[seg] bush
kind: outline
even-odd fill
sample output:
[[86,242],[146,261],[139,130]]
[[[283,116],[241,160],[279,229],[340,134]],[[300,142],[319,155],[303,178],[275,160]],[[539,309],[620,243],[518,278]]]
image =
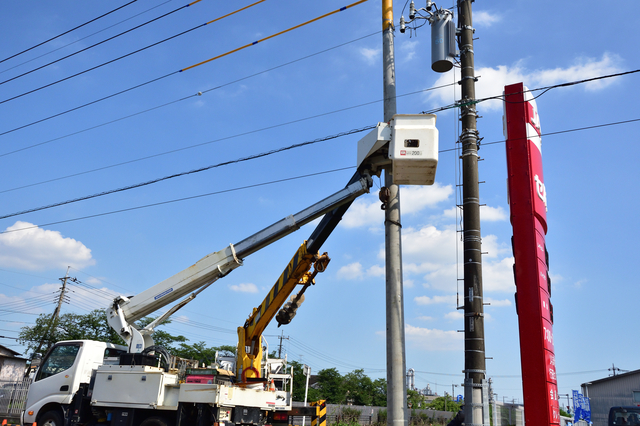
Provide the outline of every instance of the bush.
[[345,407],[340,409],[336,414],[336,426],[354,425],[358,425],[358,422],[361,415],[361,411],[354,408]]

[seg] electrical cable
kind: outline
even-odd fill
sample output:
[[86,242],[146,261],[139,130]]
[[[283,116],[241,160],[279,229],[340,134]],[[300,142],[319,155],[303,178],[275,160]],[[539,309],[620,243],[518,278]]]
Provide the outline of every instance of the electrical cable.
[[[241,133],[213,140],[192,145],[142,157],[93,169],[35,183],[12,188],[0,191],[2,193],[26,188],[78,176],[103,170],[128,164],[174,153],[195,148],[222,141],[260,132],[325,116],[381,102],[384,100],[380,100],[372,101],[357,105],[347,107],[286,122]],[[65,136],[44,142],[0,155],[1,157],[31,148],[69,136],[99,127],[97,126]],[[444,85],[412,92],[396,96],[398,98],[447,87],[455,83]],[[106,124],[115,122],[113,121]]]
[[[13,77],[0,82],[0,85],[10,82],[59,62],[96,47],[149,24],[159,20],[201,1],[202,0],[196,0],[193,2],[166,13],[160,16],[150,20],[98,42],[72,53],[52,61]],[[204,26],[215,21],[211,21],[193,28],[160,41],[152,44],[128,54],[127,54],[105,64],[114,62],[140,52],[149,48],[157,45]],[[102,65],[92,68],[92,70],[101,67]],[[262,2],[266,0],[261,0],[258,2]],[[215,20],[222,19],[223,18],[219,18]]]
[[166,4],[174,0],[167,0],[143,11],[106,27],[93,33],[92,33],[68,43],[60,46],[54,49],[25,61],[0,71],[0,75],[4,73],[36,60],[72,45],[78,43],[91,37],[135,18],[149,12]]
[[[636,119],[632,119],[595,125],[552,132],[547,133],[543,133],[539,136],[544,137],[567,133],[586,130],[590,130],[598,128],[631,123],[640,121],[640,117]],[[483,142],[483,146],[506,143],[506,140],[502,139],[502,140],[493,141],[489,142]],[[443,153],[448,152],[455,151],[455,147],[450,149],[444,149],[439,151],[439,153]],[[514,138],[514,140],[519,140],[524,138]]]
[[[301,27],[357,5],[365,2],[369,0],[359,0],[354,3],[335,10],[298,25],[271,35],[243,46],[192,65],[156,78],[138,86],[142,86],[194,68],[221,58],[244,49]],[[1,104],[11,101],[75,77],[114,62],[125,57],[130,56],[151,46],[161,43],[162,41],[114,59],[72,75],[45,85],[0,101]],[[237,12],[246,9],[246,7],[216,19],[218,20]],[[266,0],[259,0],[256,4]]]
[[[361,129],[356,129],[349,132],[344,132],[340,134],[288,146],[263,153],[217,164],[186,172],[180,173],[125,187],[61,202],[56,203],[40,207],[12,213],[0,217],[2,219],[72,203],[102,196],[159,182],[165,180],[190,174],[208,170],[226,165],[233,164],[258,158],[331,139],[350,134],[372,129],[376,126],[372,125]],[[220,192],[211,193],[164,202],[151,204],[128,209],[124,209],[75,219],[41,225],[44,226],[116,213],[148,207],[212,195],[220,193]],[[541,137],[572,132],[628,123],[636,122],[640,121],[640,119],[633,119],[619,122],[608,123],[542,134]],[[21,228],[16,230],[0,232],[0,235],[6,233],[35,228],[36,226],[31,227]],[[488,145],[505,142],[505,140],[486,143],[483,145]],[[440,150],[439,153],[454,151],[455,147],[451,149]],[[221,192],[229,192],[229,190]]]
[[359,129],[356,129],[336,135],[334,135],[275,149],[261,153],[215,164],[179,173],[174,174],[119,188],[89,195],[65,201],[25,210],[1,216],[0,219],[3,219],[19,215],[38,211],[91,199],[111,194],[138,188],[175,178],[193,174],[232,164],[235,164],[264,157],[309,145],[368,130],[375,128],[377,126],[370,126]]
[[0,232],[0,235],[4,234],[53,225],[103,216],[129,211],[177,202],[230,192],[245,189],[293,180],[334,172],[352,169],[352,167],[346,167],[337,169],[305,175],[256,184],[241,187],[188,197],[161,202],[140,206],[91,215],[78,218],[68,219],[60,221],[37,225],[11,230],[7,230]]
[[[204,194],[161,202],[107,212],[76,218],[53,222],[11,230],[0,231],[0,235],[15,232],[42,227],[92,218],[119,213],[141,209],[161,205],[193,199],[239,190],[291,180],[302,178],[349,169],[352,167],[346,167],[317,173],[284,179],[225,190]],[[566,133],[608,126],[612,125],[623,124],[640,121],[640,119],[633,119],[624,121],[591,126],[554,132],[543,134],[540,136],[546,136]],[[487,145],[506,142],[505,140],[485,143]],[[454,149],[439,150],[439,153],[454,151]]]
[[100,19],[125,7],[131,5],[138,0],[132,0],[132,1],[95,18],[71,29],[64,32],[46,40],[35,45],[29,48],[5,58],[0,61],[2,63],[8,60],[18,56],[27,52],[43,45],[58,38],[70,33],[76,30]]
[[[241,78],[207,89],[198,92],[194,94],[190,95],[131,114],[81,131],[40,143],[14,151],[0,155],[0,157],[7,155],[54,141],[86,131],[129,118],[167,106],[225,87],[295,63],[332,50],[361,40],[379,34],[376,32],[358,38],[305,56]],[[14,132],[66,114],[100,102],[114,97],[143,86],[150,82],[147,82],[109,95],[72,108],[46,117],[8,130],[0,133],[0,136]]]
[[[154,46],[191,31],[200,27],[195,27],[191,29],[134,51],[111,60],[55,81],[31,90],[0,101],[1,104],[14,100],[60,83],[115,62],[119,60],[140,52]],[[143,86],[182,72],[184,70],[178,70],[153,79],[144,83],[135,86],[136,89]],[[206,23],[204,25],[211,23],[232,15],[247,8],[266,0],[259,0],[259,1],[251,5],[242,8]],[[133,90],[131,88],[125,91]]]

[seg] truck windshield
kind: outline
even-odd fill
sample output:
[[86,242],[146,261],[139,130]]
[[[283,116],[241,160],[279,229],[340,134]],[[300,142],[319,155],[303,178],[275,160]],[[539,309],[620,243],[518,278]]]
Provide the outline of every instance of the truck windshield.
[[66,345],[61,345],[54,348],[52,350],[47,356],[39,370],[35,381],[41,380],[59,373],[68,369],[73,365],[81,345],[79,344],[68,344]]
[[622,407],[618,408],[612,408],[610,414],[610,425],[631,425],[640,426],[640,407],[636,408],[632,407],[627,407],[623,408]]

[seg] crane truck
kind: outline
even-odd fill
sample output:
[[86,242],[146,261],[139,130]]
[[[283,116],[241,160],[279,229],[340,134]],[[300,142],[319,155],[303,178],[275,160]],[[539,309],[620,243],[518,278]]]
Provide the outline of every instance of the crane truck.
[[[263,353],[262,332],[275,316],[280,325],[289,323],[303,299],[305,290],[314,283],[314,276],[325,269],[329,261],[327,254],[319,255],[319,249],[337,225],[353,201],[372,187],[372,174],[379,174],[383,167],[391,167],[394,175],[403,184],[433,184],[437,159],[437,133],[434,115],[399,116],[388,123],[380,123],[358,143],[358,169],[343,189],[307,208],[275,223],[239,242],[207,255],[191,266],[135,296],[117,296],[106,310],[109,324],[122,338],[126,345],[84,340],[62,341],[55,344],[43,358],[29,390],[21,421],[22,425],[55,426],[95,425],[128,426],[218,426],[283,424],[294,411],[292,405],[293,376],[283,360],[271,359]],[[253,310],[243,326],[238,328],[238,347],[235,361],[219,357],[212,367],[203,369],[189,360],[178,360],[153,342],[154,329],[212,284],[243,264],[245,258],[324,215],[311,235],[300,247],[261,305]],[[145,327],[138,327],[135,322],[180,299],[176,304]],[[302,285],[302,290],[285,302],[297,285]]]

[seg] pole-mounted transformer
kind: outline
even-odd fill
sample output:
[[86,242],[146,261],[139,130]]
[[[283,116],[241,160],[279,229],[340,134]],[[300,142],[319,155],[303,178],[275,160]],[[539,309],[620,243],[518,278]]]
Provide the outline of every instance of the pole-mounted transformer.
[[452,20],[453,16],[453,12],[447,9],[439,9],[433,12],[429,18],[431,29],[431,48],[432,70],[441,73],[447,72],[453,68],[453,60],[457,53],[455,35],[455,25]]

